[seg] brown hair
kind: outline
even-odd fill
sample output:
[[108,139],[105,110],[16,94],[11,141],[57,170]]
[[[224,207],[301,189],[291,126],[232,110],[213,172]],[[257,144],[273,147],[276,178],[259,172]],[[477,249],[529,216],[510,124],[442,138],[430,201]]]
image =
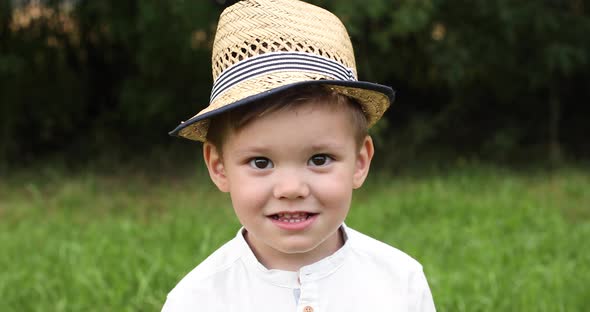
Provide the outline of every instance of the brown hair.
[[221,151],[225,139],[231,133],[240,129],[245,126],[254,119],[280,110],[292,108],[297,105],[322,102],[326,105],[333,105],[336,109],[341,108],[345,109],[350,115],[350,120],[354,131],[356,144],[358,149],[362,144],[364,139],[367,135],[367,119],[360,105],[356,100],[336,92],[326,87],[319,85],[312,85],[297,88],[293,88],[269,97],[259,102],[239,107],[211,118],[208,131],[207,132],[206,141],[214,145]]

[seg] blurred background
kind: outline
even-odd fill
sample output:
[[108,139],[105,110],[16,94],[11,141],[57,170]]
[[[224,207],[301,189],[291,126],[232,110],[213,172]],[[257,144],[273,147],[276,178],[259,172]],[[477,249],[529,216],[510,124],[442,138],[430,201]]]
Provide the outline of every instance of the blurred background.
[[[590,156],[590,127],[587,120],[590,115],[590,4],[585,0],[493,1],[316,0],[311,2],[330,9],[344,21],[353,40],[361,79],[391,85],[397,92],[397,98],[377,132],[380,148],[393,151],[385,162],[391,165],[419,158],[474,158],[501,162],[587,160]],[[0,8],[0,160],[11,167],[53,158],[66,159],[68,163],[85,163],[103,156],[115,161],[146,156],[154,151],[196,145],[168,137],[166,133],[207,105],[211,86],[210,53],[218,16],[225,1],[79,1],[75,0],[47,1],[2,0]]]
[[[590,0],[455,0],[308,0],[337,14],[347,27],[355,48],[360,79],[393,86],[397,99],[372,133],[378,145],[372,178],[356,198],[349,224],[393,245],[400,247],[423,262],[440,311],[582,311],[590,302],[583,290],[590,282],[590,170]],[[168,1],[0,0],[0,255],[0,311],[159,310],[166,294],[185,273],[234,234],[238,227],[226,196],[216,193],[203,170],[199,143],[169,137],[166,133],[207,105],[212,82],[210,54],[218,17],[223,8],[237,1],[209,0],[174,0]],[[370,213],[358,211],[366,205],[373,207]]]

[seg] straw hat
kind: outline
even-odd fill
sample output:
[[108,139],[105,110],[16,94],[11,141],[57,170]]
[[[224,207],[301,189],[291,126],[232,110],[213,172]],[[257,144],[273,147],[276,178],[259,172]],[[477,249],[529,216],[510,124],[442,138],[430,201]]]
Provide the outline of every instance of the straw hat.
[[326,10],[304,2],[295,0],[242,0],[224,10],[220,17],[212,51],[213,86],[209,106],[190,119],[182,123],[169,134],[204,142],[209,124],[209,118],[238,106],[245,105],[296,86],[322,84],[328,88],[357,100],[361,105],[370,126],[379,120],[394,98],[394,92],[390,87],[368,82],[358,81],[352,44],[344,26],[336,16]]

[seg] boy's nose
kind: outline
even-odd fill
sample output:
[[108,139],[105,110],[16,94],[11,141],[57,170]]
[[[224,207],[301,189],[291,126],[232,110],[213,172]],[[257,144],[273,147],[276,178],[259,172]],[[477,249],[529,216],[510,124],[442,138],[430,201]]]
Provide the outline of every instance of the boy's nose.
[[308,196],[310,192],[309,187],[301,173],[298,173],[294,170],[289,170],[279,175],[273,190],[273,194],[275,198],[282,199],[291,199],[304,198]]

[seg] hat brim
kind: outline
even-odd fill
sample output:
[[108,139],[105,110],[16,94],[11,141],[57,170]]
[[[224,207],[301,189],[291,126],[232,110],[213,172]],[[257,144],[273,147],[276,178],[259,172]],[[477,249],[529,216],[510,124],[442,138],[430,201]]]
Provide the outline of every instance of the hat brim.
[[[183,122],[168,134],[172,136],[183,137],[192,140],[201,141],[205,141],[204,135],[189,135],[183,134],[187,128],[191,127],[198,123],[233,109],[259,101],[292,88],[311,85],[323,85],[336,87],[335,91],[359,100],[364,109],[374,106],[369,103],[365,103],[373,98],[377,101],[381,102],[384,95],[388,102],[383,105],[378,105],[378,110],[367,115],[372,118],[368,121],[369,127],[382,117],[383,114],[390,104],[394,102],[395,96],[395,92],[391,87],[375,83],[360,81],[324,80],[311,80],[307,81],[297,82],[282,86],[250,96],[226,105],[214,110],[199,114],[186,121]],[[375,93],[379,95],[379,100],[376,99]]]

